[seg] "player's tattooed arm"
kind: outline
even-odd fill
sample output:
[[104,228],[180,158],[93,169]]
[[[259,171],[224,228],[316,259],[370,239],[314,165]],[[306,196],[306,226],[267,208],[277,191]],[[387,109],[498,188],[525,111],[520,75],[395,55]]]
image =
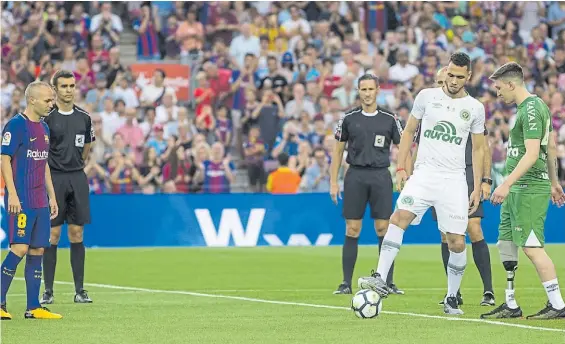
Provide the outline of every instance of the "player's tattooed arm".
[[483,177],[486,178],[490,178],[491,176],[492,160],[492,151],[490,145],[489,146],[488,136],[484,136],[484,152],[483,173]]

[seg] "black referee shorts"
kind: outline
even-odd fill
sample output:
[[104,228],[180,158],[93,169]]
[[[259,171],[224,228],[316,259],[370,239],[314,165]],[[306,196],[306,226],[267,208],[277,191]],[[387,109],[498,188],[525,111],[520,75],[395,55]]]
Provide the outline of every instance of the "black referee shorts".
[[52,171],[51,174],[57,202],[59,210],[58,215],[55,219],[51,220],[51,227],[63,225],[64,223],[82,226],[90,223],[91,219],[90,213],[89,192],[89,186],[87,177],[83,170],[70,172],[60,172]]
[[[472,166],[467,166],[466,169],[466,177],[468,188],[468,196],[470,196],[474,189],[474,177],[473,170]],[[484,216],[484,212],[483,203],[482,200],[476,211],[468,216],[470,217],[468,218],[483,218]],[[437,222],[437,215],[434,207],[432,207],[432,215],[433,219]]]
[[388,168],[383,168],[375,169],[354,167],[352,165],[347,171],[344,182],[343,209],[343,215],[345,219],[357,220],[363,218],[366,209],[367,203],[370,205],[371,213],[371,218],[378,219],[388,220],[392,214],[393,208],[393,188],[391,176]]

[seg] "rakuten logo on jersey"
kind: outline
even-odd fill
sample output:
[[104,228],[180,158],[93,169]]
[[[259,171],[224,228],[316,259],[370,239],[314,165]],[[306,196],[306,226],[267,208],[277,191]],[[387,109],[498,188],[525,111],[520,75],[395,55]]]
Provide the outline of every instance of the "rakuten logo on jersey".
[[431,130],[429,129],[424,132],[424,137],[437,140],[442,141],[449,143],[453,143],[460,146],[462,142],[462,138],[457,136],[456,128],[452,123],[445,121],[439,121]]
[[27,150],[27,158],[31,158],[37,161],[38,160],[44,160],[48,158],[48,151],[31,150]]

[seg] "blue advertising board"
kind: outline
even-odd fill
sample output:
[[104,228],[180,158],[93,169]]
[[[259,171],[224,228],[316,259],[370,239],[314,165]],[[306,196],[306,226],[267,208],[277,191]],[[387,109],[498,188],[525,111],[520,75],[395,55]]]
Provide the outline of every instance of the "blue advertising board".
[[[344,244],[345,223],[341,215],[341,205],[333,205],[328,194],[274,195],[264,194],[184,195],[136,195],[92,195],[91,200],[92,222],[85,230],[85,244],[90,247],[140,247],[195,246],[221,247],[232,246],[323,246]],[[440,242],[440,234],[428,211],[420,225],[410,227],[403,239],[405,244],[432,244]],[[546,222],[546,243],[565,243],[565,208],[558,208],[552,205],[549,210]],[[495,207],[486,202],[483,229],[487,242],[496,243],[500,207]],[[376,244],[377,240],[372,221],[367,211],[359,244]],[[7,247],[7,232],[4,208],[2,208],[2,248]],[[61,238],[60,247],[69,247],[65,231]]]

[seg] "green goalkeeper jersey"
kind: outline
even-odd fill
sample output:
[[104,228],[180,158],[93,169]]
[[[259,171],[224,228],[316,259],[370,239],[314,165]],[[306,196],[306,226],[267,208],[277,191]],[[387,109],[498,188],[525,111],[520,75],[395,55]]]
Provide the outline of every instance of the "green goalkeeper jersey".
[[526,153],[525,140],[532,139],[540,139],[540,149],[538,158],[534,165],[511,187],[511,191],[515,192],[530,193],[549,193],[551,189],[547,166],[549,135],[552,130],[551,117],[549,109],[545,103],[538,97],[532,95],[524,100],[518,107],[515,125],[511,130],[508,142],[506,164],[505,168],[507,177],[515,169],[519,162]]

